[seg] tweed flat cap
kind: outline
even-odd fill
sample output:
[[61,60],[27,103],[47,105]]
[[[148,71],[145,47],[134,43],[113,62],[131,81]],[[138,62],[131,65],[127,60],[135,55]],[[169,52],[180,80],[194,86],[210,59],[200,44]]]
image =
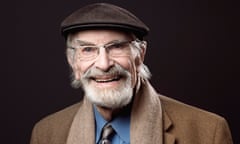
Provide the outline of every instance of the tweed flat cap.
[[111,4],[105,3],[94,3],[81,8],[71,14],[66,18],[65,18],[61,24],[61,30],[62,34],[66,37],[69,33],[82,30],[91,29],[115,29],[119,30],[128,31],[134,33],[137,37],[141,39],[148,34],[149,30],[149,28],[138,18],[130,12],[125,9],[122,8]]

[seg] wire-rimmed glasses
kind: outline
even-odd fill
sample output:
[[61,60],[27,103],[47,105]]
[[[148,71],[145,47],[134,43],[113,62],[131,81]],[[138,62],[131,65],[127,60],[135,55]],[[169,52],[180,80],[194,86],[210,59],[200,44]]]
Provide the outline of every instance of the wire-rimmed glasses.
[[95,45],[95,44],[79,40],[75,40],[72,45],[73,46],[69,46],[68,48],[76,50],[77,57],[79,60],[83,60],[86,61],[95,59],[99,54],[101,48],[104,48],[110,57],[122,57],[131,55],[131,49],[130,44],[134,43],[137,40],[131,41],[123,40],[115,40],[103,45]]

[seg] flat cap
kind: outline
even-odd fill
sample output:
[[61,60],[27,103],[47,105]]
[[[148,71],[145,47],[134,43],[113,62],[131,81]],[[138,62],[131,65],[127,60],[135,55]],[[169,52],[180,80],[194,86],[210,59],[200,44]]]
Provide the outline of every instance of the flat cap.
[[62,23],[61,24],[61,30],[62,34],[66,37],[69,33],[82,30],[91,29],[115,29],[124,31],[128,31],[134,33],[137,37],[141,39],[148,34],[149,30],[149,28],[138,18],[130,12],[125,9],[122,8],[112,4],[104,3],[95,3],[83,7],[74,12],[64,19]]

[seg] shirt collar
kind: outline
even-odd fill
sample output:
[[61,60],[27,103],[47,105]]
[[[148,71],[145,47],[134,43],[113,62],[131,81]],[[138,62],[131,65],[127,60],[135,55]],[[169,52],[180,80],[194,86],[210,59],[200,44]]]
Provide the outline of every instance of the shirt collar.
[[99,140],[101,135],[101,131],[104,126],[107,122],[101,115],[97,110],[95,106],[94,105],[94,111],[95,119],[95,123],[96,129],[95,127],[96,140],[96,144]]
[[[130,142],[130,111],[126,112],[128,113],[121,114],[114,118],[110,123],[119,137],[124,141],[126,142]],[[105,124],[108,123],[101,115],[97,110],[95,106],[94,107],[94,113],[95,117],[96,131],[95,130],[96,138],[96,144],[99,140],[101,135],[101,131]]]

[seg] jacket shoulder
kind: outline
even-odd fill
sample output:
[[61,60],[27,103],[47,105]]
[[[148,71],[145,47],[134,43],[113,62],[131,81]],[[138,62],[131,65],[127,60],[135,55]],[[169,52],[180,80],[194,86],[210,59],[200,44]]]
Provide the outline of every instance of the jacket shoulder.
[[40,143],[46,144],[52,142],[50,143],[57,144],[61,144],[66,141],[68,133],[75,115],[80,107],[81,107],[81,102],[70,106],[64,109],[50,115],[44,118],[35,124],[34,128],[33,128],[31,140],[31,144]]
[[195,119],[193,118],[200,119],[211,119],[215,120],[219,119],[223,119],[223,117],[216,114],[191,105],[189,105],[174,99],[161,95],[160,94],[160,99],[163,106],[163,108],[168,114],[181,117],[181,118],[185,117],[186,118],[190,118]]
[[71,122],[73,119],[73,118],[78,110],[81,104],[81,102],[79,103],[77,103],[67,107],[59,111],[47,116],[38,122],[37,124],[41,124],[48,123],[48,125],[50,124],[61,123],[65,123],[69,121]]
[[171,133],[175,134],[176,138],[178,139],[179,143],[183,142],[183,141],[187,143],[201,143],[232,144],[232,139],[230,130],[226,120],[223,117],[211,112],[198,108],[164,96],[160,96],[160,99],[162,104],[164,121],[165,125],[168,125],[165,130],[170,132]]

